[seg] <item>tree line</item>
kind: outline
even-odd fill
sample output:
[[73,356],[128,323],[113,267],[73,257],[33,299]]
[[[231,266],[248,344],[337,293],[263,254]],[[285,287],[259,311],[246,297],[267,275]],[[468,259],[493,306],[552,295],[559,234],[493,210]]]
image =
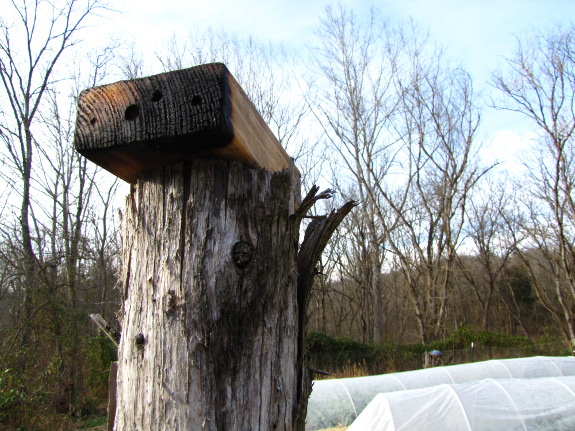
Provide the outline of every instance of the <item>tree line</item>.
[[[0,23],[0,124],[2,200],[0,222],[0,421],[28,419],[8,413],[27,407],[77,417],[103,408],[108,364],[115,352],[87,318],[90,313],[99,313],[109,322],[121,326],[121,296],[116,286],[119,263],[117,181],[78,155],[72,148],[76,97],[83,88],[214,61],[225,62],[287,151],[297,160],[306,190],[317,181],[328,182],[338,190],[342,201],[356,200],[361,204],[343,223],[319,266],[309,315],[312,328],[330,335],[341,335],[372,343],[432,342],[463,325],[535,338],[545,333],[559,336],[572,346],[575,341],[575,235],[574,175],[575,82],[574,25],[525,35],[489,81],[493,96],[488,100],[476,92],[471,74],[453,60],[415,22],[387,23],[375,10],[364,20],[345,7],[326,8],[307,52],[296,55],[280,46],[220,31],[196,32],[166,40],[154,58],[145,60],[140,47],[115,41],[85,53],[83,30],[112,12],[103,0],[77,0],[65,2],[10,0],[6,17]],[[523,175],[505,172],[505,164],[485,163],[480,135],[482,114],[487,109],[507,110],[522,115],[532,137]]]
[[[486,102],[476,94],[470,74],[447,59],[443,50],[431,43],[428,35],[413,23],[393,26],[382,24],[375,14],[368,23],[358,23],[352,12],[341,8],[327,11],[320,28],[320,44],[314,58],[322,84],[309,105],[323,131],[334,158],[334,181],[347,174],[340,187],[346,197],[356,197],[362,204],[340,232],[341,238],[326,259],[325,276],[318,285],[315,308],[317,329],[331,333],[361,334],[362,341],[380,343],[386,340],[430,342],[445,336],[462,324],[536,337],[548,331],[573,344],[574,307],[573,272],[573,146],[575,74],[574,69],[573,26],[527,35],[499,71],[491,73],[492,98]],[[533,138],[524,144],[532,149],[524,162],[526,175],[516,175],[497,163],[487,164],[481,156],[484,143],[477,137],[484,109],[508,110],[523,116]]]

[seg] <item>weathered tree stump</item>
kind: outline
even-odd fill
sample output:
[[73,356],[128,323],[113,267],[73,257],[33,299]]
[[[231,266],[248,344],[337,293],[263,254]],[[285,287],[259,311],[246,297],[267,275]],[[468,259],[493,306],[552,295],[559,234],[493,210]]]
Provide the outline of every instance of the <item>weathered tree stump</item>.
[[316,200],[332,197],[329,190],[319,195],[316,187],[300,202],[300,174],[224,66],[218,63],[83,91],[79,104],[76,137],[77,150],[133,185],[122,218],[123,235],[121,280],[124,299],[122,330],[118,359],[115,430],[304,430],[311,376],[307,366],[304,342],[309,296],[318,258],[337,225],[356,203],[350,202],[328,216],[313,218],[299,247],[299,224]]
[[123,218],[123,251],[125,295],[123,330],[119,353],[116,430],[188,429],[193,430],[292,430],[296,404],[297,312],[297,228],[293,218],[299,198],[299,185],[293,168],[279,173],[247,168],[238,163],[202,160],[188,165],[178,165],[156,170],[143,177],[129,196]]

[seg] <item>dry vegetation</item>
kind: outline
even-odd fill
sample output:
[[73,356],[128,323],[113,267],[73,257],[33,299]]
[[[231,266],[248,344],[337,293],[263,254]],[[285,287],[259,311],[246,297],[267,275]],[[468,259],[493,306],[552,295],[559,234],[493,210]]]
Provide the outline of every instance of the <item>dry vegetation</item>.
[[[296,60],[272,45],[215,32],[177,39],[158,56],[163,69],[182,68],[217,60],[225,62],[296,162],[305,180],[331,171],[342,200],[357,199],[362,204],[341,227],[318,270],[311,307],[310,329],[385,349],[387,371],[405,369],[407,355],[398,355],[399,347],[439,342],[466,327],[508,337],[520,335],[529,342],[575,343],[575,115],[573,110],[575,87],[575,27],[557,28],[523,39],[491,81],[501,99],[492,101],[499,109],[515,111],[529,120],[524,131],[534,137],[532,152],[525,153],[530,175],[513,179],[479,159],[481,110],[489,109],[473,91],[472,77],[452,62],[417,25],[388,26],[377,13],[363,23],[351,11],[342,7],[325,10],[307,61],[316,79],[298,100],[295,95],[306,83],[290,80],[296,73],[287,65]],[[108,368],[117,351],[106,338],[98,336],[87,315],[97,312],[114,324],[121,300],[116,285],[119,246],[113,221],[115,184],[102,182],[98,172],[72,149],[76,95],[84,88],[119,79],[140,77],[151,60],[144,61],[133,46],[131,57],[120,58],[121,47],[114,45],[90,54],[90,63],[58,68],[84,49],[80,30],[106,11],[105,0],[12,1],[4,3],[13,10],[0,20],[0,213],[0,428],[61,429],[81,418],[105,413]],[[352,362],[330,378],[364,376],[366,366]],[[307,122],[315,116],[320,129],[314,137]],[[421,352],[414,349],[413,364],[421,364]],[[110,75],[111,70],[122,70],[122,76]],[[79,70],[71,80],[69,70]]]

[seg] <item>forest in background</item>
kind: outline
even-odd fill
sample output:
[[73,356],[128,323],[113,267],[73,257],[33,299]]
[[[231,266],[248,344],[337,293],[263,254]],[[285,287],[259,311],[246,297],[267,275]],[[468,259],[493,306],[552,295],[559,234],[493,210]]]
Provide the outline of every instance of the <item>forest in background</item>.
[[[332,355],[347,348],[366,351],[364,356],[343,355],[348,363],[370,359],[395,362],[385,370],[404,368],[408,357],[396,355],[403,345],[418,358],[430,346],[465,350],[470,340],[489,347],[526,346],[537,354],[570,352],[575,343],[575,139],[575,27],[544,29],[519,37],[516,48],[491,75],[489,97],[476,93],[472,77],[415,22],[388,23],[374,10],[368,20],[360,20],[344,6],[327,8],[306,53],[291,53],[280,46],[217,30],[166,39],[153,59],[144,58],[139,45],[111,41],[100,49],[86,50],[82,37],[83,30],[112,12],[102,0],[42,1],[10,0],[11,13],[0,21],[0,198],[0,428],[57,429],[70,420],[105,412],[109,363],[115,356],[115,346],[100,334],[87,316],[95,312],[120,329],[122,309],[117,277],[120,263],[118,181],[73,151],[76,100],[81,89],[219,60],[227,65],[302,172],[302,194],[318,181],[339,191],[335,204],[356,199],[360,205],[344,220],[321,260],[310,308],[311,345]],[[523,165],[489,161],[481,133],[482,112],[493,109],[514,112],[528,120]]]

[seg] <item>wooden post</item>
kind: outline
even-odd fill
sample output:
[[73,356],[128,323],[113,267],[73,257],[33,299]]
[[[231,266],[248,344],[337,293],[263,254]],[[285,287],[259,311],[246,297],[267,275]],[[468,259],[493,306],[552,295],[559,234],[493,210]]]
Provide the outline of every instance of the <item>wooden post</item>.
[[116,414],[116,403],[117,399],[116,395],[117,385],[117,362],[115,361],[110,364],[109,378],[108,385],[108,414],[107,431],[113,431],[114,427],[114,422]]
[[295,212],[296,194],[291,169],[281,173],[248,169],[237,163],[217,161],[198,161],[186,166],[178,165],[156,170],[147,175],[130,196],[123,222],[124,248],[122,259],[130,263],[123,274],[126,295],[122,340],[120,344],[116,430],[135,429],[186,429],[195,430],[292,429],[292,413],[296,390],[297,294],[296,239],[290,217]]
[[423,368],[429,368],[433,365],[431,365],[432,361],[431,362],[431,357],[430,353],[426,351],[425,353],[424,351],[424,364]]
[[330,192],[319,194],[315,187],[301,203],[299,173],[225,67],[218,63],[84,91],[80,97],[75,143],[79,152],[134,185],[127,199],[122,222],[123,241],[121,278],[124,300],[122,335],[119,347],[115,430],[303,430],[311,381],[305,358],[303,338],[307,321],[306,310],[317,260],[336,226],[356,203],[351,203],[314,222],[298,251],[299,223],[316,200],[332,196]]

